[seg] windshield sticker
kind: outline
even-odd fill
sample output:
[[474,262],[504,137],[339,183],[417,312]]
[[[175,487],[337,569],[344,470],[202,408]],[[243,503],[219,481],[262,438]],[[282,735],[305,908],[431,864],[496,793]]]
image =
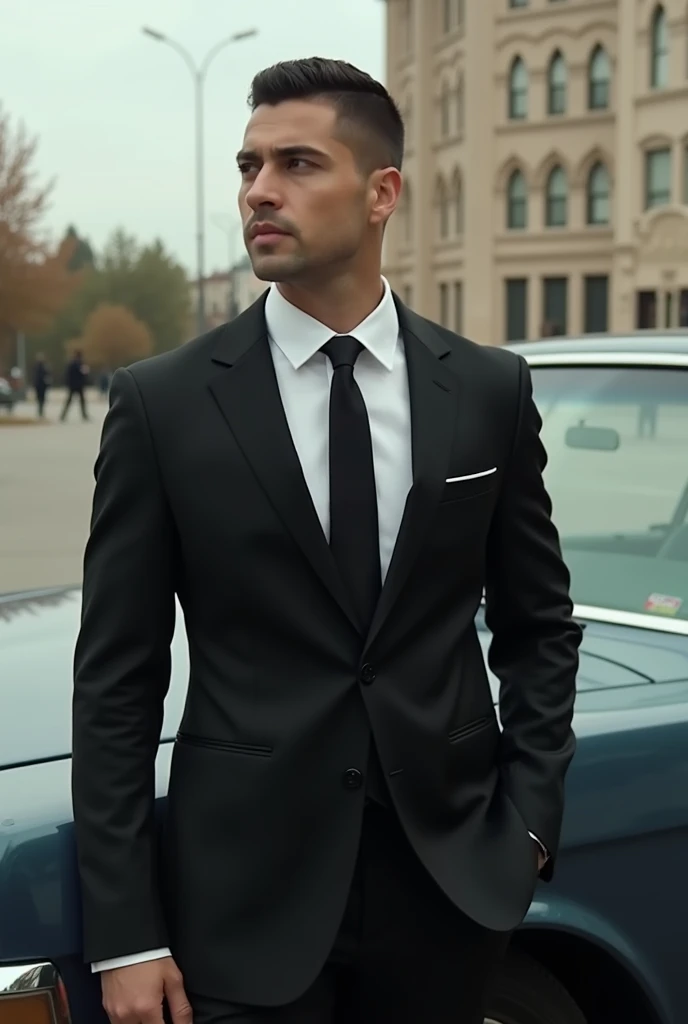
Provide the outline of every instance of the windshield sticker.
[[679,611],[683,602],[681,598],[655,593],[649,596],[644,605],[645,611],[666,616],[675,616]]

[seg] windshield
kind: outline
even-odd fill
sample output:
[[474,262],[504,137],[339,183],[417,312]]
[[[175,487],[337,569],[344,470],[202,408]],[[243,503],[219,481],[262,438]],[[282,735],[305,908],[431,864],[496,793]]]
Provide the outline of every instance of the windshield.
[[563,552],[572,576],[572,599],[578,604],[688,620],[688,369],[569,367],[532,367],[535,399],[543,419],[542,438],[548,453],[545,481],[553,502],[553,517],[559,530]]

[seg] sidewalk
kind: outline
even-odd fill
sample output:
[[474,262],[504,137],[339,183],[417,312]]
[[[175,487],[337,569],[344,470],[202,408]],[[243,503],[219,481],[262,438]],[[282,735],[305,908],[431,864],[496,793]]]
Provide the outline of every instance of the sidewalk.
[[[88,535],[93,487],[93,470],[107,404],[96,391],[89,389],[87,400],[91,422],[82,422],[79,407],[73,403],[65,423],[58,422],[65,395],[63,389],[54,389],[46,406],[46,421],[34,424],[13,426],[4,422],[0,427],[0,593],[20,589],[80,582],[84,547]],[[10,419],[36,418],[35,401],[17,404]]]

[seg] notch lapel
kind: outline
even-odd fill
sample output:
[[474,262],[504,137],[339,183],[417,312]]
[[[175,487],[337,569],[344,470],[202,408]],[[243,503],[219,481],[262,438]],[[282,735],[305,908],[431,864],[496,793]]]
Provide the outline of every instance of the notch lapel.
[[382,628],[403,588],[425,539],[444,487],[453,446],[458,405],[458,379],[442,360],[451,350],[429,323],[406,308],[395,295],[405,347],[408,372],[411,420],[413,483],[409,492],[396,544],[366,644],[371,645]]
[[315,509],[291,435],[282,402],[267,334],[264,312],[265,295],[238,318],[225,326],[213,351],[213,361],[226,367],[208,385],[221,412],[268,498],[288,530],[323,583],[359,632],[361,627],[351,600],[339,573]]

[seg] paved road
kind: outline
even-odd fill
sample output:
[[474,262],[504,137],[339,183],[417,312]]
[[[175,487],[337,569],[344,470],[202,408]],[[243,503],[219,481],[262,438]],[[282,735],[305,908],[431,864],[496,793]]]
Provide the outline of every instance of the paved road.
[[[5,425],[5,414],[1,412],[0,435],[0,593],[20,589],[81,582],[83,550],[88,534],[93,486],[93,466],[98,449],[102,424],[107,404],[96,392],[89,394],[89,410],[93,421],[84,424],[77,406],[73,404],[66,422],[61,424],[58,419],[63,395],[60,390],[52,394],[47,410],[47,423],[38,425]],[[15,407],[14,417],[35,416],[34,404],[23,404]]]

